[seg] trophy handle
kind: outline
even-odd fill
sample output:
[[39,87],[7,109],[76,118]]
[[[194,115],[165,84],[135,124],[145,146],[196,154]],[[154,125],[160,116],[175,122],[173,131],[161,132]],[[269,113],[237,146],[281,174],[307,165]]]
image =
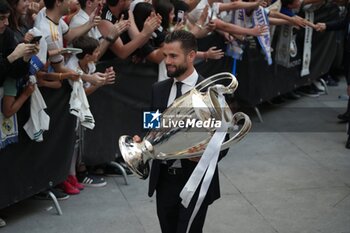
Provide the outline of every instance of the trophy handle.
[[228,140],[223,143],[221,147],[221,150],[227,149],[228,148],[235,143],[239,142],[250,130],[251,128],[251,121],[249,117],[245,114],[241,112],[234,113],[232,121],[233,125],[237,125],[237,124],[239,121],[244,119],[244,123],[239,132],[237,133],[232,137]]
[[238,82],[236,78],[233,74],[226,72],[221,72],[223,73],[216,74],[207,78],[195,86],[195,89],[201,92],[206,90],[209,87],[213,86],[213,84],[219,82],[217,81],[226,80],[231,80],[230,84],[226,86],[224,86],[225,89],[224,94],[231,94],[236,90],[238,86]]

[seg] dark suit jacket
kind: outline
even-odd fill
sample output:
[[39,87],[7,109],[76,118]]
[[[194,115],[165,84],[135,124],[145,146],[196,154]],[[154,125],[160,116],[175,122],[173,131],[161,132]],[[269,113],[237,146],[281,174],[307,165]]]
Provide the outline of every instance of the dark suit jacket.
[[[156,83],[152,87],[152,98],[151,107],[153,111],[158,109],[162,112],[167,108],[167,104],[171,88],[173,83],[173,79],[169,79]],[[218,173],[218,169],[217,166],[210,186],[205,200],[206,204],[210,204],[214,201],[220,197],[220,191]],[[160,160],[153,160],[150,176],[149,185],[149,190],[148,195],[151,197],[156,189],[158,180],[160,173],[160,168],[162,161]],[[182,159],[181,162],[183,172],[188,179],[190,177],[198,162],[194,162],[187,159]],[[225,156],[228,150],[226,150],[220,153],[220,159]],[[199,76],[197,83],[201,82],[205,78]],[[183,186],[186,184],[180,184]]]
[[335,20],[328,22],[326,22],[326,30],[345,30],[345,37],[346,35],[345,42],[345,50],[348,52],[350,52],[350,43],[348,31],[348,26],[350,22],[350,5],[348,2],[347,7],[347,15],[343,18],[339,18]]
[[350,85],[350,76],[349,72],[350,72],[349,68],[350,64],[350,35],[348,31],[348,27],[350,23],[350,3],[348,3],[347,6],[347,15],[342,19],[338,19],[326,23],[326,30],[345,30],[345,46],[344,50],[345,54],[344,59],[344,64],[346,73],[346,77],[347,85]]

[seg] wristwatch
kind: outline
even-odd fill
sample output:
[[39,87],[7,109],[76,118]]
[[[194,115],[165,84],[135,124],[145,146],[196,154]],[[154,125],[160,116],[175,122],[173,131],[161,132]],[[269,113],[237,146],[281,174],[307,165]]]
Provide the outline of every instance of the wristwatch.
[[110,36],[106,36],[104,39],[109,42],[112,43],[114,43],[115,39],[114,38]]

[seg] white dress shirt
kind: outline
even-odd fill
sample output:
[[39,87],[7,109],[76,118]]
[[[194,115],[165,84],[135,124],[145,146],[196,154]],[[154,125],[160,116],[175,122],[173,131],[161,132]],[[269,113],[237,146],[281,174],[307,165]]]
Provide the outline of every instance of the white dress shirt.
[[[181,81],[183,84],[181,88],[181,93],[184,94],[194,88],[197,82],[198,78],[198,74],[196,70],[194,70],[192,74],[185,79],[186,80]],[[175,100],[177,87],[176,86],[176,82],[178,82],[175,78],[173,84],[174,85],[172,85],[167,105],[169,107],[173,102]]]

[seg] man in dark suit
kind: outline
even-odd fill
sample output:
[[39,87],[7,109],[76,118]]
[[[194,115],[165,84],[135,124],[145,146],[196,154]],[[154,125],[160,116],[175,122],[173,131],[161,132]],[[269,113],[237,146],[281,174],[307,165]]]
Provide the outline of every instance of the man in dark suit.
[[345,37],[344,58],[344,68],[347,85],[347,93],[349,97],[348,103],[347,105],[347,109],[345,113],[338,116],[338,119],[345,121],[349,123],[347,132],[348,136],[345,146],[348,149],[350,149],[350,1],[348,0],[346,4],[347,12],[346,16],[343,18],[336,19],[332,21],[324,23],[317,23],[316,26],[316,30],[319,31],[323,31],[328,30],[326,31],[337,30],[345,30]]
[[[162,233],[185,233],[198,196],[199,190],[197,192],[187,209],[181,203],[180,193],[196,166],[200,158],[183,159],[172,161],[153,160],[150,176],[148,195],[151,197],[156,190],[157,209],[157,213],[160,223]],[[164,111],[176,98],[192,89],[198,83],[204,79],[196,72],[193,63],[196,55],[197,47],[196,39],[192,33],[181,30],[173,32],[166,37],[163,50],[167,72],[168,79],[154,84],[152,88],[152,109],[157,110]],[[208,207],[212,203],[220,197],[218,171],[217,166],[214,175],[205,199],[192,224],[190,230],[191,233],[201,233],[204,223]],[[227,151],[221,153],[219,159],[225,155]]]

